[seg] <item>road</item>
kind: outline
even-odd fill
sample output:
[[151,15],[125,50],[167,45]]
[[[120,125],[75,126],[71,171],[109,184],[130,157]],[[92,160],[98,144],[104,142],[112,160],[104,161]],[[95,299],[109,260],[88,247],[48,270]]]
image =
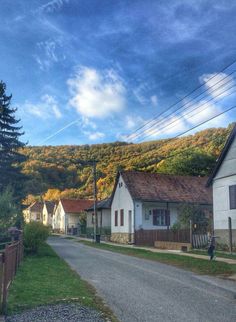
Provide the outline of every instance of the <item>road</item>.
[[113,311],[120,321],[125,322],[167,322],[171,321],[178,322],[236,322],[236,282],[198,275],[167,265],[107,251],[93,248],[74,241],[61,238],[54,237],[49,239],[49,243],[57,253],[61,257],[86,280],[95,287],[98,293],[105,301]]

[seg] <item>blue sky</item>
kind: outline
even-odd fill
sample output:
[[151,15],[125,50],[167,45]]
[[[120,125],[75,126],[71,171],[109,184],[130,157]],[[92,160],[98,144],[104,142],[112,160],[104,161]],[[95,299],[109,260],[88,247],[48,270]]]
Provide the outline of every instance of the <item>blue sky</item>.
[[[155,0],[17,0],[1,0],[0,20],[1,24],[0,61],[0,77],[7,85],[7,92],[13,94],[12,105],[18,107],[17,115],[21,120],[25,133],[23,140],[32,145],[87,144],[125,140],[136,142],[174,136],[223,111],[235,103],[234,88],[236,64],[219,74],[224,67],[236,59],[236,1],[186,0],[159,1]],[[203,127],[216,126],[225,126],[236,119],[235,109],[208,123]],[[180,99],[201,84],[204,94],[194,101],[194,98],[200,91],[188,96],[172,109],[168,110],[169,106]],[[174,109],[183,105],[191,112],[181,111],[173,115]],[[161,113],[165,113],[155,122],[151,118]],[[141,127],[148,122],[138,133],[134,131]]]

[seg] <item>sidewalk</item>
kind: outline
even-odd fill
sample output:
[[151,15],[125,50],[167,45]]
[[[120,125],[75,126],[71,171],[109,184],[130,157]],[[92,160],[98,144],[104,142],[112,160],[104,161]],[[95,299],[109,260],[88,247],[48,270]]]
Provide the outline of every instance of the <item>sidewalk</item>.
[[[116,243],[101,241],[101,243],[109,245],[123,247],[128,248],[141,249],[150,251],[156,253],[160,253],[173,254],[178,255],[185,256],[202,259],[209,260],[209,256],[207,255],[193,254],[180,251],[176,250],[167,250],[159,249],[152,247],[146,247],[131,245],[120,244]],[[221,257],[217,257],[213,260],[226,263],[236,265],[236,259],[225,258]],[[69,235],[59,235],[65,238],[66,237],[70,237],[79,240],[89,241],[91,242],[93,240],[86,238],[85,238]]]

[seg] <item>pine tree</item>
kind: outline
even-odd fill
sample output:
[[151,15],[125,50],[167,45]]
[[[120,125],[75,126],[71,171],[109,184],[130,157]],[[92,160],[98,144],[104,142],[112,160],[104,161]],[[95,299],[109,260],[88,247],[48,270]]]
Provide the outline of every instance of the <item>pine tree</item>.
[[6,84],[1,81],[0,84],[0,192],[4,191],[10,185],[16,195],[16,190],[18,190],[23,176],[21,172],[21,162],[25,161],[25,157],[19,153],[19,149],[25,146],[25,144],[19,141],[19,137],[24,134],[21,131],[22,127],[17,125],[20,121],[15,118],[15,113],[17,109],[11,107],[11,101],[12,95],[8,96],[6,94]]

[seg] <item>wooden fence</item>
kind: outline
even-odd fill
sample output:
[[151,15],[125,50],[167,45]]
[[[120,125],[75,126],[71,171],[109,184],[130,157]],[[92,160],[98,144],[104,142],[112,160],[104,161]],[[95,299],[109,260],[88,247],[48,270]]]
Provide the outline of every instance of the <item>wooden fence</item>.
[[154,246],[154,242],[157,241],[177,242],[184,243],[190,243],[190,230],[188,229],[183,229],[175,231],[171,230],[139,230],[135,232],[135,244],[141,246],[141,245],[146,246]]
[[15,275],[21,261],[23,257],[23,241],[21,236],[20,235],[19,241],[14,242],[11,244],[6,246],[5,250],[1,253],[0,254],[0,311],[5,314],[6,313],[7,295],[9,287]]

